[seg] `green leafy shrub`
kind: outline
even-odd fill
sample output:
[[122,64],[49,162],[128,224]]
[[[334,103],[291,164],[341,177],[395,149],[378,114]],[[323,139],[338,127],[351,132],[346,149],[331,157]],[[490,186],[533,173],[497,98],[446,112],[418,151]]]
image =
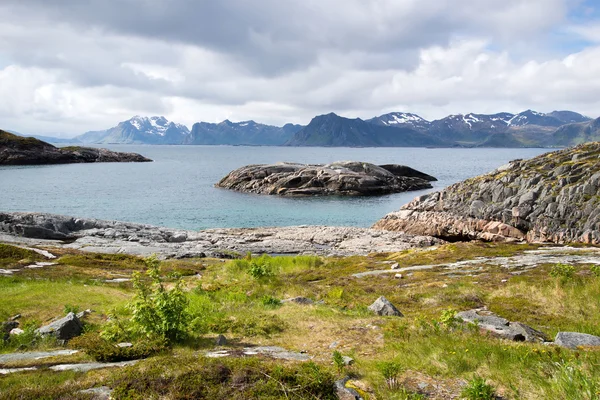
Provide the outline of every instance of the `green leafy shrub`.
[[385,361],[377,364],[377,369],[383,377],[387,386],[391,390],[396,390],[399,386],[398,377],[402,370],[402,366],[398,362],[392,361]]
[[260,257],[249,262],[249,266],[247,271],[249,275],[256,279],[261,279],[270,277],[274,275],[274,272],[271,266],[270,260],[265,257]]
[[132,301],[127,306],[132,312],[131,322],[134,330],[149,336],[157,336],[171,342],[183,340],[187,336],[190,318],[187,308],[189,301],[182,289],[182,281],[178,277],[170,290],[165,287],[163,279],[160,274],[160,261],[154,256],[145,259],[147,268],[146,275],[147,279],[143,279],[142,275],[138,272],[133,273],[133,285],[136,292]]
[[439,321],[441,325],[448,329],[453,329],[457,327],[462,320],[460,319],[462,318],[457,317],[457,311],[453,309],[449,308],[450,309],[443,310],[440,317],[440,321]]
[[261,302],[263,306],[270,308],[276,308],[282,305],[282,301],[270,295],[266,295],[262,297]]
[[82,350],[97,361],[102,362],[114,362],[131,360],[145,358],[165,351],[167,347],[166,341],[162,339],[147,340],[147,339],[135,342],[132,346],[126,347],[120,347],[115,344],[104,339],[96,333],[88,333],[72,339],[69,343],[70,347]]
[[479,376],[476,376],[472,379],[471,379],[463,389],[461,393],[462,398],[469,400],[495,400],[495,392],[494,387],[487,383],[485,379]]
[[571,265],[567,264],[558,263],[553,266],[550,272],[550,276],[559,279],[563,283],[570,281],[574,278],[575,272],[575,267]]
[[600,265],[592,265],[590,269],[592,274],[596,277],[599,277],[600,279]]

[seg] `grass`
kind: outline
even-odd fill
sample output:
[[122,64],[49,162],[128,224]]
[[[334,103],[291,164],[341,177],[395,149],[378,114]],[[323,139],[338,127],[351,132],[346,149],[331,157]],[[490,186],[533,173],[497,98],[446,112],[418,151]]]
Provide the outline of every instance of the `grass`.
[[[163,262],[163,274],[186,271],[184,282],[193,318],[189,339],[166,352],[126,369],[95,371],[84,375],[42,372],[27,373],[0,378],[0,392],[19,399],[18,393],[41,394],[45,386],[56,398],[61,393],[72,395],[80,388],[103,384],[116,388],[115,397],[125,399],[148,398],[270,398],[328,398],[331,381],[347,373],[353,377],[352,384],[369,399],[409,399],[458,397],[465,387],[483,388],[474,377],[480,377],[505,399],[528,399],[549,398],[598,399],[600,352],[591,350],[573,351],[530,343],[507,342],[482,335],[477,331],[452,322],[453,311],[485,306],[507,319],[525,323],[552,336],[559,331],[577,331],[600,335],[600,280],[589,265],[576,266],[567,280],[551,276],[553,265],[542,265],[513,276],[505,269],[482,264],[468,267],[472,273],[447,275],[443,268],[413,271],[400,280],[391,275],[353,278],[352,273],[389,268],[389,260],[403,267],[428,264],[441,264],[480,257],[513,256],[540,246],[507,244],[453,243],[429,251],[415,250],[392,254],[339,258],[250,256],[224,263],[206,258]],[[68,251],[59,253],[58,266],[37,270],[35,274],[0,278],[0,292],[12,301],[0,303],[0,319],[20,312],[25,323],[40,323],[63,313],[66,305],[95,309],[87,329],[94,336],[106,326],[106,314],[111,313],[126,322],[131,312],[124,307],[133,294],[130,284],[115,285],[102,282],[105,277],[126,276],[143,268],[143,260],[132,256],[87,254]],[[214,348],[213,338],[222,332],[228,339],[227,348],[234,350],[250,345],[278,345],[294,351],[306,350],[315,364],[274,361],[262,358],[212,360],[201,357],[205,350]],[[404,318],[373,316],[366,307],[383,294],[403,312]],[[337,370],[331,361],[334,350],[356,359],[353,365]],[[317,301],[314,305],[282,304],[280,300],[301,295]],[[110,350],[110,357],[133,357],[132,353]],[[252,265],[261,265],[269,274],[252,273]],[[135,342],[144,354],[143,342]],[[421,389],[424,381],[429,389]]]

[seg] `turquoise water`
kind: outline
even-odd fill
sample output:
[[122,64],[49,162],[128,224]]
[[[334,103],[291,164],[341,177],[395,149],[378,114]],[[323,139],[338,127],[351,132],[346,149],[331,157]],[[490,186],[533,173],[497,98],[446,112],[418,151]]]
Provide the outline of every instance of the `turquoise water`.
[[547,149],[437,149],[415,148],[306,148],[284,147],[110,145],[104,147],[119,151],[137,152],[153,159],[154,163],[112,163],[14,167],[0,167],[0,211],[30,211],[55,213],[83,217],[129,221],[176,228],[197,229],[216,227],[241,227],[307,225],[315,224],[368,227],[387,213],[398,209],[415,197],[431,190],[402,193],[379,197],[357,198],[330,197],[326,198],[285,198],[244,194],[216,188],[212,186],[230,171],[246,164],[281,162],[324,163],[342,160],[355,160],[381,164],[394,163],[407,165],[439,178],[432,190],[438,190],[455,182],[490,171],[515,158],[529,158],[547,151]]

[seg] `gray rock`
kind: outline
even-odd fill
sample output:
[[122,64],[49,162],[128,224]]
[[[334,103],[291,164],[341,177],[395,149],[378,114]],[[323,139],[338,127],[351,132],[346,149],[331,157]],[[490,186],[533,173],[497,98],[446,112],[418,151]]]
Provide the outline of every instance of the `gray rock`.
[[218,187],[250,193],[289,196],[342,195],[354,196],[361,195],[379,195],[433,187],[428,181],[434,178],[414,170],[409,171],[390,164],[384,168],[369,163],[350,161],[344,161],[324,165],[320,164],[313,165],[289,163],[280,163],[268,165],[251,165],[240,168],[231,172],[215,185]]
[[216,345],[219,346],[224,346],[227,344],[227,340],[225,336],[221,334],[219,334],[215,340]]
[[372,311],[378,315],[385,316],[396,316],[403,317],[403,314],[390,302],[384,296],[380,296],[373,304],[367,308]]
[[357,391],[351,388],[346,387],[346,383],[351,379],[348,377],[337,381],[334,384],[337,397],[340,400],[364,400]]
[[342,357],[344,364],[344,365],[348,366],[354,364],[354,359],[352,357],[346,356],[342,356]]
[[77,318],[81,320],[82,319],[86,317],[92,313],[92,311],[91,309],[87,309],[85,310],[80,312],[76,314]]
[[291,302],[302,305],[310,305],[314,304],[314,301],[311,299],[305,297],[299,296],[297,297],[295,297],[287,299],[282,300],[282,303],[286,303]]
[[128,348],[133,347],[133,344],[129,342],[123,342],[116,344],[117,347],[122,348]]
[[83,327],[80,321],[74,313],[71,312],[66,316],[36,330],[36,333],[43,335],[54,335],[57,339],[66,341],[74,337],[78,336],[82,333]]
[[571,332],[558,332],[555,338],[555,343],[560,346],[575,349],[580,346],[600,346],[600,337],[588,334],[583,333]]
[[82,390],[78,392],[85,395],[91,395],[93,400],[110,400],[111,396],[113,390],[107,386],[101,386],[99,387],[98,387]]
[[10,336],[17,336],[22,334],[26,332],[25,331],[19,328],[13,328],[9,333]]
[[109,363],[102,363],[98,362],[86,363],[64,364],[55,365],[48,368],[54,371],[64,371],[87,372],[91,370],[106,368],[123,367],[130,366],[135,364],[140,360],[132,360],[130,361],[117,362]]
[[504,318],[497,316],[496,314],[485,309],[475,309],[464,311],[457,313],[457,317],[463,320],[464,322],[477,324],[479,329],[500,338],[516,341],[539,342],[543,342],[547,340],[545,334],[519,322],[511,322]]

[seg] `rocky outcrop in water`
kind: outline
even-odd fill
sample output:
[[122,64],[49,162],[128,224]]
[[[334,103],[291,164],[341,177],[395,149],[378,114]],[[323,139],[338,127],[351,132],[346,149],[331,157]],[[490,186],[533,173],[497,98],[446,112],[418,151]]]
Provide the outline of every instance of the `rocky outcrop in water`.
[[111,253],[122,253],[146,256],[155,253],[165,257],[174,257],[178,258],[210,256],[224,258],[237,253],[301,254],[340,255],[368,254],[374,252],[396,252],[417,247],[426,247],[444,242],[431,237],[409,235],[399,232],[384,232],[372,229],[349,227],[307,226],[287,227],[209,229],[200,231],[190,231],[165,228],[142,224],[77,218],[52,214],[32,213],[0,213],[0,242],[5,241],[15,243],[40,244],[63,247],[92,252]]
[[321,165],[313,165],[290,163],[281,163],[266,165],[251,165],[240,168],[231,172],[215,185],[219,187],[249,193],[290,196],[337,195],[353,196],[370,195],[380,195],[428,188],[432,187],[429,181],[435,181],[435,178],[406,166],[396,165],[388,165],[378,166],[368,163],[348,161]]
[[136,153],[127,153],[115,152],[105,149],[91,148],[74,146],[58,148],[50,144],[31,137],[22,137],[0,130],[0,165],[33,165],[54,164],[77,163],[110,162],[150,162],[151,160]]
[[594,142],[563,150],[541,155],[530,160],[516,160],[490,173],[455,184],[441,191],[418,197],[398,211],[389,214],[375,224],[373,228],[423,235],[430,235],[449,240],[460,240],[479,239],[493,241],[513,240],[544,241],[559,243],[578,242],[600,244],[600,142]]

